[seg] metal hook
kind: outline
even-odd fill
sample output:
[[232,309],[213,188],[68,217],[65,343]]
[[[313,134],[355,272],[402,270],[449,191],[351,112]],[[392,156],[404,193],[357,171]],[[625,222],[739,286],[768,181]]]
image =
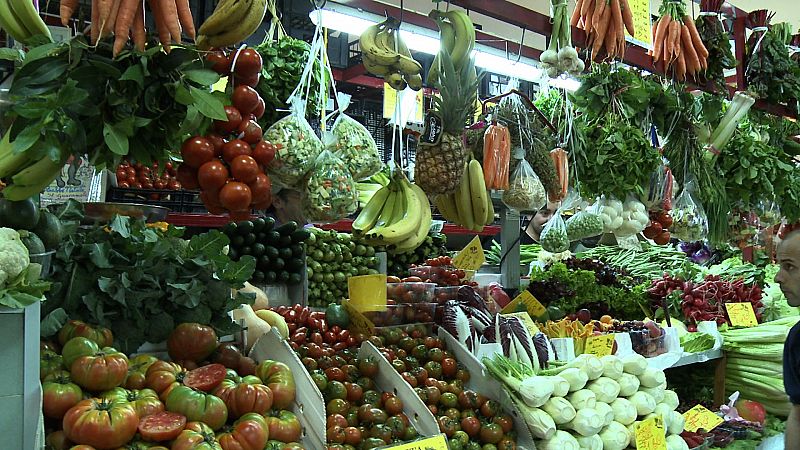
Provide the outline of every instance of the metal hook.
[[515,62],[516,63],[520,62],[521,58],[521,54],[523,46],[526,30],[525,26],[522,29],[522,35],[519,43],[518,54],[518,55]]
[[403,23],[404,11],[404,0],[400,0],[400,15],[399,20],[401,24]]
[[316,10],[317,9],[321,9],[325,7],[327,3],[327,0],[309,0]]

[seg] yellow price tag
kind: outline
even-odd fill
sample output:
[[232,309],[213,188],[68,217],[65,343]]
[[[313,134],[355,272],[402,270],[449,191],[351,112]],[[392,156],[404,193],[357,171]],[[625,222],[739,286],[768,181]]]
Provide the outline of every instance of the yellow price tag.
[[533,294],[526,290],[524,290],[518,295],[512,301],[503,308],[501,312],[503,314],[507,314],[516,312],[525,311],[533,318],[540,317],[546,313],[546,308],[537,300]]
[[585,353],[594,355],[600,357],[614,354],[613,353],[613,347],[615,340],[614,334],[607,334],[603,335],[595,335],[587,337],[584,352]]
[[714,413],[701,405],[696,405],[696,406],[687,411],[683,414],[685,421],[684,430],[691,432],[697,432],[698,429],[703,429],[709,432],[724,422],[723,418]]
[[411,442],[389,447],[385,447],[386,450],[448,450],[447,440],[443,434],[439,434],[434,436]]
[[745,302],[741,303],[724,303],[732,326],[750,327],[757,326],[758,324],[752,304],[749,302]]
[[342,305],[348,313],[350,321],[349,329],[354,332],[359,333],[363,333],[367,335],[374,335],[375,331],[375,325],[368,319],[348,301],[344,299]]
[[652,418],[641,422],[636,428],[635,434],[636,446],[638,450],[667,450],[664,424],[662,416],[656,416]]
[[377,274],[375,275],[356,276],[348,278],[348,289],[350,304],[356,309],[361,312],[386,311],[387,297],[387,277],[383,274]]
[[634,33],[633,39],[647,48],[652,48],[652,39],[653,41],[651,19],[650,0],[628,0],[628,4],[630,7],[633,18],[634,26]]
[[527,312],[521,311],[523,312],[514,312],[500,315],[507,316],[511,316],[519,318],[532,337],[536,336],[540,331],[531,317]]
[[452,262],[455,267],[465,270],[477,270],[482,266],[485,261],[485,257],[479,236],[475,236],[469,244],[456,255]]
[[[389,85],[388,83],[384,83],[383,102],[383,117],[390,120],[394,117],[397,103],[400,93]],[[415,102],[416,108],[414,115],[408,118],[410,122],[422,123],[424,119],[424,94],[421,88],[416,94]]]

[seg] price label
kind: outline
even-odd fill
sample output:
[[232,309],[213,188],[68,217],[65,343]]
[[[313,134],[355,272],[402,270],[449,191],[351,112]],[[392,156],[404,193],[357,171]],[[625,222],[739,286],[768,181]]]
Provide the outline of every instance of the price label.
[[485,257],[479,236],[475,236],[469,244],[457,254],[455,258],[453,258],[452,262],[455,267],[465,270],[477,270],[482,266],[485,261]]
[[667,450],[664,424],[661,416],[657,416],[641,422],[636,428],[635,434],[636,446],[638,450]]
[[385,311],[387,302],[387,292],[386,275],[382,274],[357,276],[348,278],[348,290],[350,303],[354,308],[360,312]]
[[647,48],[652,48],[652,39],[653,41],[651,18],[650,0],[628,0],[628,4],[630,7],[633,18],[634,26],[634,36],[631,37],[633,41]]
[[[383,102],[383,117],[390,120],[394,117],[397,103],[401,93],[393,88],[388,83],[384,83]],[[422,89],[416,92],[415,101],[415,110],[412,115],[410,110],[405,116],[407,116],[409,122],[422,123],[424,118],[424,93]]]
[[707,431],[711,431],[712,430],[724,422],[723,418],[711,411],[701,405],[696,405],[696,406],[687,411],[683,414],[685,421],[684,430],[691,432],[697,432],[697,430],[702,428]]
[[540,331],[531,317],[527,312],[521,311],[523,312],[515,312],[501,315],[506,316],[510,316],[519,318],[532,337],[539,333]]
[[591,354],[600,357],[614,354],[613,353],[613,347],[615,339],[614,334],[607,334],[603,335],[589,336],[586,341],[585,346],[584,353]]
[[750,327],[757,326],[758,324],[752,304],[749,302],[745,302],[741,303],[724,303],[732,326]]
[[344,299],[342,305],[348,313],[350,321],[349,329],[354,332],[359,333],[363,333],[369,335],[374,335],[375,331],[375,325],[368,319],[348,301]]
[[524,290],[518,295],[512,301],[503,308],[501,312],[503,314],[507,314],[524,311],[528,313],[532,318],[541,316],[545,314],[546,308],[537,300],[533,294],[526,290]]
[[447,440],[443,434],[439,434],[434,436],[411,442],[389,447],[383,447],[387,450],[448,450]]

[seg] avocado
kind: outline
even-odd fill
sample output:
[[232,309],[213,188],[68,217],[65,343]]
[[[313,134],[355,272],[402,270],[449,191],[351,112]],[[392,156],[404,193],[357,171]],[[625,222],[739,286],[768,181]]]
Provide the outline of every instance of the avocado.
[[2,198],[0,201],[0,226],[12,228],[18,230],[33,230],[38,224],[40,217],[40,211],[38,206],[33,199],[29,199],[18,201],[13,201]]
[[64,234],[63,227],[60,220],[52,213],[47,210],[42,210],[40,214],[40,218],[33,231],[40,237],[46,249],[51,250],[55,249],[59,246]]

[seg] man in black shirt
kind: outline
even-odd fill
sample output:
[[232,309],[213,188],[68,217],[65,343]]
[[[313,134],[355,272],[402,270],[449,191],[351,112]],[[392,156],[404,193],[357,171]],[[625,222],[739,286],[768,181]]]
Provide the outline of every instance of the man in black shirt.
[[[791,329],[785,343],[784,352],[784,383],[786,391],[792,404],[792,409],[786,423],[785,442],[785,449],[800,449],[800,322]],[[777,259],[780,269],[775,278],[787,300],[789,305],[795,307],[800,306],[800,230],[796,230],[788,235],[781,243],[777,251]]]

